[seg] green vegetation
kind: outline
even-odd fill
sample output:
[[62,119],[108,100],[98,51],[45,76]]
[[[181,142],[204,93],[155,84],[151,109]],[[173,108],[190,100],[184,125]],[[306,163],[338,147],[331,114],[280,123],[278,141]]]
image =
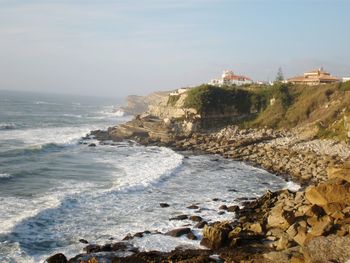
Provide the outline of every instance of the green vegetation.
[[183,105],[187,108],[193,108],[202,114],[208,114],[219,113],[223,114],[228,111],[235,111],[238,113],[246,113],[250,111],[251,105],[251,99],[250,101],[251,94],[246,90],[237,88],[234,86],[218,87],[205,84],[198,87],[192,89],[187,92],[187,96]]
[[179,100],[180,96],[181,95],[172,95],[168,97],[168,100],[167,105],[174,107],[177,101]]
[[350,126],[344,122],[345,114],[349,116],[348,120],[350,121],[350,82],[313,86],[308,86],[277,83],[273,86],[255,85],[240,87],[233,86],[225,87],[219,87],[208,85],[202,85],[188,91],[187,96],[184,102],[184,107],[189,108],[194,108],[205,117],[206,116],[221,114],[250,114],[250,120],[246,119],[239,124],[243,127],[251,127],[292,128],[301,125],[312,125],[318,127],[319,132],[318,137],[323,138],[338,138],[344,140],[347,138],[347,132]]

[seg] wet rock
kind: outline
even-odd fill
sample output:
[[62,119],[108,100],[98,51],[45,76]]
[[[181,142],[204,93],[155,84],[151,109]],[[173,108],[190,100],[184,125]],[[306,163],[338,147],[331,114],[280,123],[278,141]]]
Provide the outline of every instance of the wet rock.
[[192,231],[190,232],[185,236],[189,239],[192,240],[197,240],[198,238],[194,235]]
[[188,218],[192,221],[197,222],[201,222],[202,221],[202,217],[198,216],[191,216]]
[[209,224],[205,221],[200,221],[202,222],[198,222],[195,226],[195,228],[197,228],[201,229],[205,227],[205,226]]
[[96,147],[96,144],[94,143],[92,143],[87,146],[89,147]]
[[101,251],[101,246],[96,244],[91,244],[87,246],[83,249],[87,252],[86,253],[90,254],[91,253],[96,253]]
[[49,263],[67,263],[68,261],[66,257],[66,256],[61,253],[57,253],[59,254],[56,254],[46,259],[46,262]]
[[229,241],[228,237],[230,232],[232,229],[231,225],[227,222],[219,222],[210,226],[206,225],[203,230],[203,238],[201,242],[201,245],[203,245],[212,249],[217,249],[228,245]]
[[184,220],[188,219],[188,216],[186,215],[181,215],[168,219],[171,220]]
[[88,244],[89,242],[87,240],[83,239],[79,239],[79,242],[84,244]]
[[190,209],[199,209],[199,206],[195,205],[191,205],[186,208]]
[[227,205],[221,205],[219,208],[219,210],[228,210],[228,209]]
[[161,208],[165,208],[171,206],[169,204],[165,203],[161,203],[159,204]]
[[177,228],[179,229],[174,229],[164,234],[166,235],[174,237],[179,237],[183,235],[187,235],[187,234],[191,233],[191,229],[189,228]]
[[239,206],[235,205],[227,207],[227,211],[229,212],[232,212],[237,213],[239,210]]

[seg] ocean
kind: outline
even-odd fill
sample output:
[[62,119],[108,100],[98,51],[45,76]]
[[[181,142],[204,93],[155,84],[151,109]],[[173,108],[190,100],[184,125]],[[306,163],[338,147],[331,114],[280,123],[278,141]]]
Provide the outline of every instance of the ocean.
[[[203,209],[199,215],[209,222],[234,218],[232,213],[218,214],[218,207],[223,204],[229,205],[239,204],[242,198],[258,197],[268,190],[277,190],[290,186],[287,182],[263,170],[238,162],[211,155],[195,155],[185,152],[179,153],[164,147],[144,147],[132,141],[119,142],[112,145],[100,145],[97,141],[82,138],[91,130],[103,129],[131,119],[115,108],[121,103],[116,100],[0,91],[0,262],[43,262],[48,256],[62,251],[68,258],[81,253],[84,245],[78,240],[85,239],[92,243],[102,244],[120,240],[128,234],[147,230],[164,232],[189,223],[189,221],[169,221],[169,218],[182,214],[194,213],[185,207],[196,203]],[[175,238],[159,234],[153,234],[130,241],[142,250],[153,250],[170,251],[180,245],[200,247],[199,241],[193,241],[186,238]],[[159,203],[169,203],[169,208],[161,208]],[[200,237],[201,232],[198,228],[194,233]],[[89,147],[89,143],[95,143],[97,147]]]

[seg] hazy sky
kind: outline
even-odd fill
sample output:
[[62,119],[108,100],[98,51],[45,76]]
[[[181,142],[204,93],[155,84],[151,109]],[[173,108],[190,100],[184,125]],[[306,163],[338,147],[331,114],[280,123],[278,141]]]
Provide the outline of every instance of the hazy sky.
[[129,94],[143,94],[156,90],[168,90],[183,86],[200,84],[220,75],[223,69],[232,69],[237,73],[248,75],[255,80],[273,80],[280,65],[287,77],[321,66],[338,76],[350,75],[350,0],[344,0],[274,0],[114,0],[0,0],[0,89],[56,92],[77,94],[123,96]]

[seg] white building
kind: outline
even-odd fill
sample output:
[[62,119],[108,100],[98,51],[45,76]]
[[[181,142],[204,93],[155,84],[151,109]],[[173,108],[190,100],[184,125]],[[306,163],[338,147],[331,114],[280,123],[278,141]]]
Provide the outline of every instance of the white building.
[[350,77],[343,77],[342,80],[342,82],[346,82],[350,81]]
[[245,76],[241,75],[235,75],[233,71],[229,70],[224,70],[223,74],[222,74],[221,78],[212,80],[207,84],[218,86],[231,85],[235,85],[239,86],[247,84],[252,84],[253,82],[251,79]]

